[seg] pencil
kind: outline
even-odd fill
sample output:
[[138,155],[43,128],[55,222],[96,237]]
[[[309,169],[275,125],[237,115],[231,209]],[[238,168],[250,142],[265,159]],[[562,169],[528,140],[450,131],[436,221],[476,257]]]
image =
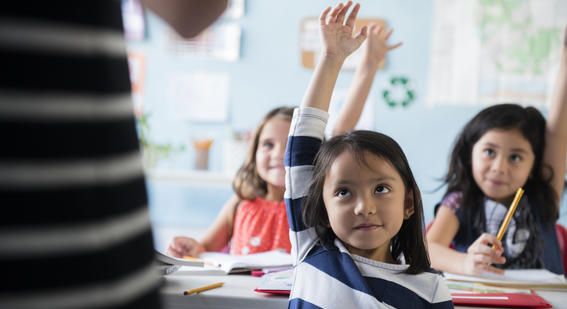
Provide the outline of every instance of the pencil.
[[505,218],[498,232],[497,236],[498,240],[502,240],[502,238],[512,217],[523,194],[524,190],[520,187],[517,191],[512,203],[509,208]]
[[182,293],[185,295],[189,295],[193,293],[197,293],[209,290],[223,286],[224,282],[220,282],[213,284],[197,288],[187,290]]
[[217,264],[216,264],[210,261],[208,261],[198,258],[186,255],[181,258],[194,261],[198,261],[202,262],[207,265],[218,267],[221,265]]

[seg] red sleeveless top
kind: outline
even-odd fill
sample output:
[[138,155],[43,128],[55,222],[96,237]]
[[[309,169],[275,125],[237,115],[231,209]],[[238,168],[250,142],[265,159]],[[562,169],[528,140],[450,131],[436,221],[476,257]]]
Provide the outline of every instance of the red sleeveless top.
[[279,249],[282,249],[289,253],[291,249],[289,237],[289,225],[287,217],[285,202],[267,201],[260,197],[253,200],[245,200],[241,202],[236,211],[234,219],[233,235],[231,240],[230,249],[231,254],[239,255],[257,253]]

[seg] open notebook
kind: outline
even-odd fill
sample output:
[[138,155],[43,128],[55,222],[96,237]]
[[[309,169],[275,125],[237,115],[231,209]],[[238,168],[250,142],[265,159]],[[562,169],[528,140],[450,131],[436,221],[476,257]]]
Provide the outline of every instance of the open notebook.
[[160,274],[167,275],[177,271],[181,266],[187,266],[199,268],[203,268],[205,262],[199,261],[193,261],[171,257],[164,254],[154,249],[154,254],[156,258],[156,262],[158,270]]
[[210,275],[221,275],[233,273],[244,272],[259,269],[273,268],[293,265],[292,264],[291,254],[278,250],[246,255],[232,255],[224,253],[212,252],[206,252],[200,255],[198,260],[204,263],[203,267],[182,266],[178,271],[181,274]]

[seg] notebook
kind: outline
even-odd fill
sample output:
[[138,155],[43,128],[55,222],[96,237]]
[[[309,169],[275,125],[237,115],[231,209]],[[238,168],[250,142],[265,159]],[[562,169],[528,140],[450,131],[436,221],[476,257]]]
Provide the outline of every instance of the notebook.
[[156,258],[157,266],[159,273],[163,275],[167,275],[175,272],[181,268],[181,266],[188,266],[198,268],[202,268],[204,265],[204,263],[200,261],[192,261],[184,259],[176,258],[168,256],[154,249],[154,254]]
[[180,274],[203,275],[222,275],[242,272],[246,272],[257,269],[290,266],[292,265],[292,259],[290,254],[280,250],[271,251],[246,255],[232,255],[224,253],[212,252],[206,252],[200,255],[199,259],[204,262],[204,267],[198,267],[184,266],[179,269]]
[[292,268],[286,270],[275,272],[271,272],[263,275],[261,280],[258,286],[254,291],[262,293],[274,294],[285,295],[289,295],[292,287],[293,272]]

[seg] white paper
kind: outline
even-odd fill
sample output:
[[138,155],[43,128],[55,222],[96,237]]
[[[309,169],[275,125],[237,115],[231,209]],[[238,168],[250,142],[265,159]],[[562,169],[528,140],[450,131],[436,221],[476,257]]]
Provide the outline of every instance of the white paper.
[[227,120],[228,116],[228,108],[229,76],[225,73],[196,72],[191,74],[182,74],[173,77],[170,83],[168,94],[169,109],[170,115],[173,119],[187,120],[201,122],[223,122]]

